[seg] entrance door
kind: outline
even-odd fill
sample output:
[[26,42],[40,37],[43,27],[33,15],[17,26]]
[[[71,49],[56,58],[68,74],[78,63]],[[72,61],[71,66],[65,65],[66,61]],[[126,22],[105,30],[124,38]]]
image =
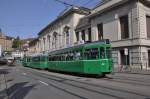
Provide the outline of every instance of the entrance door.
[[148,52],[148,67],[150,67],[150,49]]
[[128,55],[125,55],[124,50],[120,50],[120,56],[121,60],[120,58],[121,62],[120,61],[121,65],[129,65],[130,62],[129,57],[129,52]]

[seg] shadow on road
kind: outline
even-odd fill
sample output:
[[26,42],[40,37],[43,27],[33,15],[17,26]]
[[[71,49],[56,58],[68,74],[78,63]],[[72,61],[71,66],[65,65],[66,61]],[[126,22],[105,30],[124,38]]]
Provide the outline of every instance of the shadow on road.
[[20,82],[22,83],[17,83],[13,85],[8,88],[7,87],[7,91],[6,89],[0,92],[0,94],[2,94],[6,93],[6,95],[2,95],[4,96],[0,95],[0,99],[3,99],[7,97],[8,95],[8,99],[24,99],[24,97],[37,85],[34,85],[26,86],[28,82]]
[[0,75],[3,74],[8,74],[9,73],[9,69],[0,69]]

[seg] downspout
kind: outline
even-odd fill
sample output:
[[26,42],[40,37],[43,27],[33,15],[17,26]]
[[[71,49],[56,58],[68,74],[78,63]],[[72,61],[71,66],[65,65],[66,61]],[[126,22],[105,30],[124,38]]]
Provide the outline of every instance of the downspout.
[[[131,31],[132,39],[131,43],[132,43],[131,45],[133,46],[133,39],[134,39],[133,36],[133,20],[132,15],[133,17],[133,11],[131,9]],[[133,65],[133,56],[132,57],[132,67]],[[133,55],[133,53],[131,54]],[[132,51],[133,51],[133,50],[132,49]],[[130,63],[131,63],[131,62],[130,61]]]

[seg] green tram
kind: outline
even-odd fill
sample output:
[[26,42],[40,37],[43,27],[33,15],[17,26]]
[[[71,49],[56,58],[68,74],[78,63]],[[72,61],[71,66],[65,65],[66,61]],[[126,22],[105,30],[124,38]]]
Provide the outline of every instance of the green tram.
[[111,51],[112,50],[111,45],[109,42],[109,40],[101,40],[103,41],[98,41],[90,43],[83,44],[76,46],[59,50],[50,52],[48,55],[48,69],[51,70],[67,72],[75,73],[86,74],[90,74],[103,75],[108,74],[112,72],[113,64],[112,56]]
[[29,67],[31,62],[31,57],[29,56],[27,56],[23,58],[22,65],[26,67]]
[[48,63],[48,56],[43,54],[39,55],[31,56],[25,57],[23,60],[23,64],[22,62],[23,66],[28,67],[39,69],[47,69]]

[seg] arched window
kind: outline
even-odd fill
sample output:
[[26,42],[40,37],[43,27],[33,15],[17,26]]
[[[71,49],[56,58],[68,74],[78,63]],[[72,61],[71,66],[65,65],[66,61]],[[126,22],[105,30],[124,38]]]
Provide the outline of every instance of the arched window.
[[64,29],[65,37],[66,41],[66,45],[69,46],[70,44],[70,27],[69,26],[65,26]]
[[56,42],[57,44],[57,37],[58,33],[56,32],[55,32],[53,34],[53,39],[52,44],[53,48],[57,49],[56,48],[56,44],[57,46]]

